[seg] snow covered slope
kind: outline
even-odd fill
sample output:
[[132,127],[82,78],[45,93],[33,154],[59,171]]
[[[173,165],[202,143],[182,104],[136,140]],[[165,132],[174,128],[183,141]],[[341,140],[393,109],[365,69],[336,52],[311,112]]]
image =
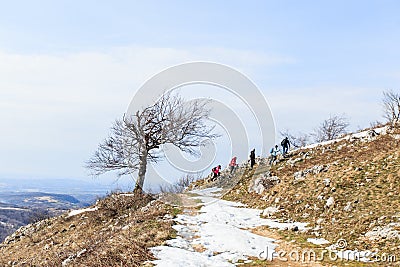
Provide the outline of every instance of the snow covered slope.
[[167,241],[168,246],[160,246],[150,249],[158,259],[152,262],[158,266],[231,266],[240,260],[247,261],[249,256],[254,257],[260,257],[261,253],[266,258],[271,259],[276,245],[273,239],[261,236],[251,233],[250,229],[258,226],[267,225],[271,227],[281,228],[288,227],[295,225],[301,230],[305,229],[306,224],[300,223],[280,223],[272,220],[260,218],[261,210],[245,208],[243,204],[219,199],[212,196],[212,193],[220,191],[217,187],[209,189],[192,191],[201,196],[193,197],[202,201],[202,206],[198,215],[192,215],[188,213],[177,216],[175,220],[178,224],[174,226],[178,233],[178,238]]

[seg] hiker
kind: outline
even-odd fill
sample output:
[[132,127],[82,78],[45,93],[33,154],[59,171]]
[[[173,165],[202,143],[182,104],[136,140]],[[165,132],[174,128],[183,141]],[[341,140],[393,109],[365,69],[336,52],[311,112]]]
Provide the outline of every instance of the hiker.
[[269,162],[269,163],[272,167],[272,164],[276,161],[277,157],[277,156],[279,153],[280,152],[279,149],[278,145],[275,145],[275,147],[273,147],[270,151],[271,158]]
[[289,137],[285,137],[281,142],[282,150],[282,154],[284,158],[288,152],[290,148],[290,142],[288,138]]
[[219,166],[213,168],[212,170],[213,176],[213,178],[218,178],[216,177],[220,176],[221,165],[217,165]]
[[233,174],[235,169],[237,165],[236,161],[237,159],[237,157],[233,157],[230,162],[229,165],[230,170],[230,174]]
[[255,164],[255,149],[253,149],[250,153],[250,162],[251,170]]

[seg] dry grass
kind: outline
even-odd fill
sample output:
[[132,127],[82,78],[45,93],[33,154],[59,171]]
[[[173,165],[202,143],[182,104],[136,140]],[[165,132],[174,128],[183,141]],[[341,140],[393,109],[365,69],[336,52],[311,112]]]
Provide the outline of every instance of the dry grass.
[[[257,173],[268,171],[267,165],[260,166],[255,172],[248,169],[242,180],[223,198],[228,200],[239,201],[255,208],[265,208],[271,206],[279,207],[280,212],[274,218],[292,221],[308,222],[310,230],[305,233],[296,233],[291,235],[302,237],[297,241],[305,240],[309,237],[322,237],[333,243],[342,238],[347,240],[349,249],[368,250],[395,255],[400,259],[400,239],[382,239],[378,241],[371,241],[363,235],[377,226],[384,226],[392,222],[400,223],[400,141],[391,135],[382,135],[372,142],[354,141],[342,141],[326,146],[321,146],[313,149],[299,150],[293,153],[289,159],[302,159],[295,163],[289,164],[288,159],[282,160],[276,165],[271,168],[271,172],[280,178],[281,183],[277,185],[262,195],[247,192],[248,186]],[[315,174],[308,174],[303,181],[295,181],[293,173],[311,168],[317,165],[329,165],[328,171]],[[332,196],[335,200],[334,207],[326,208],[326,200]],[[343,210],[349,203],[352,207],[350,212]],[[328,178],[332,182],[326,187],[323,181]],[[318,225],[316,222],[318,218],[324,220]],[[318,196],[323,196],[322,200],[318,200]],[[288,232],[282,232],[283,237]],[[304,156],[307,152],[308,156]],[[322,229],[314,229],[318,227]]]
[[[276,206],[280,210],[273,217],[286,221],[309,222],[309,231],[303,232],[270,230],[261,228],[254,231],[280,239],[282,247],[288,249],[294,247],[323,249],[306,242],[309,237],[322,237],[334,244],[339,238],[347,239],[348,249],[368,250],[396,255],[400,261],[400,239],[382,239],[378,241],[371,241],[365,237],[365,233],[378,226],[384,226],[393,222],[400,222],[400,141],[391,135],[382,135],[372,142],[354,141],[342,141],[325,146],[292,152],[289,158],[280,161],[270,169],[263,161],[253,169],[243,168],[232,177],[211,181],[206,179],[195,182],[192,187],[227,186],[223,198],[244,203],[251,207],[262,209],[271,206]],[[162,202],[152,200],[150,196],[146,195],[140,197],[121,194],[113,194],[95,203],[99,210],[68,217],[66,215],[42,221],[34,225],[34,231],[28,231],[12,242],[0,246],[0,266],[59,266],[67,259],[71,259],[70,266],[138,266],[154,258],[147,248],[163,244],[165,240],[175,237],[175,232],[172,228],[173,220],[164,218],[166,214],[175,215],[181,211]],[[281,182],[261,195],[247,192],[249,187],[255,177],[268,171],[279,177]],[[317,165],[329,166],[328,171],[315,174],[310,173],[301,181],[295,181],[294,173],[311,168]],[[329,266],[369,266],[358,262],[324,262],[320,263]],[[271,263],[254,259],[252,263],[244,266],[289,266],[275,262]],[[186,204],[184,199],[167,196],[171,203]],[[335,198],[335,203],[332,207],[326,208],[326,200],[330,197]],[[343,210],[349,203],[352,207],[350,211]],[[324,179],[330,179],[330,186],[324,184]],[[197,247],[197,251],[202,251],[203,247]],[[291,266],[305,266],[291,263]],[[299,160],[293,164],[293,158]]]
[[178,213],[173,208],[159,201],[153,201],[149,195],[136,196],[120,194],[113,194],[95,203],[99,210],[83,213],[69,218],[65,215],[40,222],[34,226],[34,231],[19,238],[9,244],[3,244],[0,250],[0,266],[12,265],[17,266],[59,266],[69,258],[69,266],[138,266],[154,258],[147,248],[163,244],[165,240],[175,236],[175,232],[172,228],[172,219],[164,219],[164,215]]

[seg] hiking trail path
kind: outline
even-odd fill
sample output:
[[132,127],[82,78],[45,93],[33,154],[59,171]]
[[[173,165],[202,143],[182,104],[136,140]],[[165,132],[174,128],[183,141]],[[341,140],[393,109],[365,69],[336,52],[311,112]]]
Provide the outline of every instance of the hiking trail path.
[[178,232],[175,239],[168,240],[166,245],[150,249],[158,260],[151,262],[157,266],[234,266],[245,263],[245,266],[322,266],[315,262],[305,263],[294,261],[284,261],[277,257],[276,251],[281,250],[289,252],[297,248],[293,244],[283,240],[277,234],[265,227],[260,228],[260,226],[267,226],[282,229],[297,226],[301,232],[307,225],[303,223],[283,223],[268,219],[264,219],[260,217],[261,210],[246,208],[244,204],[220,199],[222,188],[213,188],[194,190],[180,195],[182,203],[184,207],[183,214],[179,214],[175,219],[176,224],[172,227]]

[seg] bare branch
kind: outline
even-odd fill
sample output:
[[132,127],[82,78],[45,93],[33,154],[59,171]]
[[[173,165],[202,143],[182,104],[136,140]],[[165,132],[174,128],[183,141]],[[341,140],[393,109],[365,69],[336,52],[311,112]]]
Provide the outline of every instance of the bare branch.
[[109,171],[119,171],[118,174],[120,176],[132,173],[138,168],[137,159],[137,142],[133,139],[129,137],[125,123],[120,120],[116,120],[111,128],[111,135],[101,143],[91,159],[86,163],[86,167],[91,170],[93,175],[97,176]]
[[197,180],[195,176],[190,174],[188,174],[186,175],[181,177],[178,181],[173,184],[167,184],[167,183],[159,185],[159,191],[162,193],[181,193],[193,182]]
[[215,126],[210,126],[206,123],[209,117],[210,111],[207,107],[208,102],[204,100],[193,100],[189,102],[185,102],[180,96],[169,93],[165,93],[152,105],[137,111],[134,115],[128,116],[124,116],[122,120],[116,120],[112,127],[110,136],[101,143],[94,155],[87,163],[87,168],[91,169],[94,175],[99,175],[109,171],[119,171],[119,175],[131,174],[137,170],[139,171],[137,186],[142,187],[146,170],[147,160],[157,162],[163,158],[160,147],[165,144],[173,144],[182,151],[192,154],[197,154],[195,148],[201,146],[205,139],[213,139],[219,136],[212,133]]
[[309,144],[310,140],[310,135],[308,134],[303,133],[299,132],[296,134],[291,133],[288,129],[284,129],[283,131],[280,131],[280,134],[282,138],[287,137],[292,145],[294,146],[292,147],[298,148],[303,147]]
[[387,121],[393,124],[395,124],[399,122],[400,114],[400,94],[395,92],[391,90],[388,90],[383,92],[383,97],[382,101],[384,113],[383,116]]
[[312,134],[313,137],[316,142],[320,142],[327,141],[339,138],[342,134],[346,133],[346,131],[349,125],[348,120],[344,115],[331,115],[330,117],[322,122],[318,128],[316,128]]

